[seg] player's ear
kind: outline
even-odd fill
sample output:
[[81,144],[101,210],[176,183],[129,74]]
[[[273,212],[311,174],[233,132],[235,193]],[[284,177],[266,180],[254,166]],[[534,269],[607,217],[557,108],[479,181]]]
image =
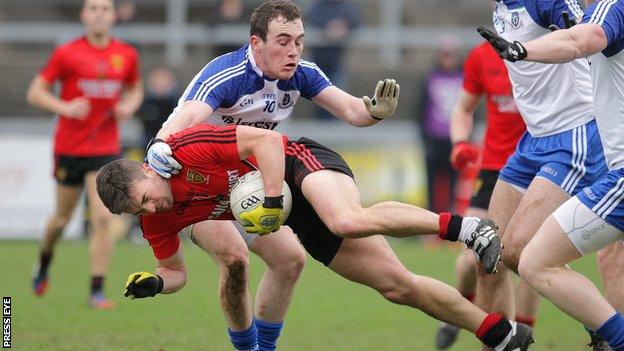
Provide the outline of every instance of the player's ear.
[[149,177],[152,177],[157,174],[147,163],[143,163],[142,166],[142,170],[145,175]]

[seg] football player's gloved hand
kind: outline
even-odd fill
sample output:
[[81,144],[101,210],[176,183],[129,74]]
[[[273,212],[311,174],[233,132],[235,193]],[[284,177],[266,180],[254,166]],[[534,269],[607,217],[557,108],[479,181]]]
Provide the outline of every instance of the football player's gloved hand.
[[499,35],[483,26],[479,26],[477,30],[481,36],[487,40],[492,46],[501,58],[505,59],[511,62],[514,62],[525,59],[527,56],[527,52],[523,45],[519,41],[510,42],[499,36]]
[[453,147],[450,157],[451,164],[454,169],[459,170],[463,170],[470,164],[475,163],[478,159],[479,153],[479,149],[475,146],[468,142],[463,141],[455,144]]
[[[564,24],[564,28],[562,29],[568,29],[572,27],[577,24],[576,21],[575,21],[571,19],[569,14],[567,11],[563,11],[562,14],[562,19]],[[555,31],[561,29],[556,24],[552,24],[548,27],[551,31]]]
[[371,116],[373,118],[380,121],[392,115],[396,109],[400,92],[400,85],[393,79],[387,79],[378,82],[372,99],[365,95],[362,99],[368,112]]
[[182,167],[172,155],[172,151],[169,145],[160,139],[154,139],[148,144],[147,157],[147,161],[153,170],[161,176],[168,179],[174,174],[178,174]]
[[263,204],[249,211],[240,214],[241,224],[247,233],[253,234],[264,235],[277,231],[280,227],[283,221],[282,206],[282,202],[283,196],[278,196],[276,197],[266,197]]
[[129,275],[126,284],[126,289],[123,295],[132,299],[139,298],[152,297],[162,292],[164,284],[163,280],[160,276],[147,272],[136,272]]

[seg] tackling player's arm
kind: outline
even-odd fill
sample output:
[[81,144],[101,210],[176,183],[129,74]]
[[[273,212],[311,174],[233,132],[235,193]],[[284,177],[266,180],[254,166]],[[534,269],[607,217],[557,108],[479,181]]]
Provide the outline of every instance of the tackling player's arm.
[[204,123],[207,118],[214,112],[211,106],[205,102],[194,100],[187,100],[182,105],[179,110],[174,112],[164,124],[158,132],[156,138],[165,140],[171,135],[190,127],[192,127]]
[[31,82],[28,89],[26,98],[28,103],[33,106],[53,113],[59,115],[71,118],[81,119],[86,117],[90,110],[90,103],[88,99],[84,97],[77,97],[71,100],[63,100],[56,96],[52,91],[53,84],[50,83],[39,74]]
[[132,299],[138,298],[153,297],[158,294],[170,294],[181,290],[186,283],[186,272],[182,252],[182,247],[180,246],[177,252],[169,258],[158,260],[158,265],[154,274],[145,271],[139,272],[135,272],[129,275],[126,284],[126,289],[123,295]]
[[324,89],[316,96],[312,100],[319,105],[344,121],[354,126],[361,127],[371,126],[392,115],[396,109],[400,92],[400,87],[395,80],[389,79],[378,82],[372,99],[367,96],[360,98],[353,96],[334,86],[330,86]]
[[172,151],[169,145],[163,141],[169,137],[169,136],[190,127],[198,125],[204,122],[213,112],[212,106],[202,101],[188,100],[183,103],[179,110],[173,112],[169,118],[163,125],[156,136],[148,146],[147,155],[147,159],[150,166],[161,176],[168,179],[174,174],[178,174],[182,167],[172,155]]

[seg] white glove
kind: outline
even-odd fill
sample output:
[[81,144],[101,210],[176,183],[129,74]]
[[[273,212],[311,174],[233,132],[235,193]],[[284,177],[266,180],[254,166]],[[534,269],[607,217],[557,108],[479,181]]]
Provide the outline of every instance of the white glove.
[[367,96],[362,98],[368,112],[370,113],[371,117],[377,120],[382,120],[392,115],[396,109],[398,103],[398,99],[400,91],[400,87],[394,79],[387,79],[378,82],[372,99]]
[[160,139],[156,139],[149,147],[147,153],[147,159],[148,163],[153,170],[161,176],[168,179],[174,174],[178,174],[182,167],[172,155],[172,151],[169,145]]

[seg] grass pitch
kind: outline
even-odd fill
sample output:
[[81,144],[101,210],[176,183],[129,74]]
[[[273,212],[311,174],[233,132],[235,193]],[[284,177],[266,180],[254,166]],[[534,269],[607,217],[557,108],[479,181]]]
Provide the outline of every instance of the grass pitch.
[[[122,297],[123,286],[129,273],[142,270],[154,271],[154,262],[149,247],[135,245],[124,242],[118,245],[106,285],[106,294],[118,303],[118,308],[112,311],[93,311],[87,307],[88,281],[88,258],[86,242],[64,242],[57,248],[50,274],[50,287],[45,297],[37,298],[30,290],[30,271],[37,252],[37,242],[1,241],[0,246],[0,296],[12,296],[12,342],[14,350],[152,350],[156,351],[183,350],[231,350],[217,299],[217,271],[210,258],[197,248],[185,245],[188,274],[188,283],[180,293],[132,301]],[[310,258],[293,298],[279,345],[280,350],[310,351],[389,350],[434,350],[434,336],[439,323],[422,312],[389,303],[371,289],[346,281]],[[531,350],[587,350],[587,335],[578,323],[555,309],[549,302],[542,301],[536,328],[537,342]],[[412,272],[431,276],[452,284],[454,260],[460,249],[453,248],[427,249],[412,240],[394,240],[393,245],[401,259]],[[574,263],[573,267],[588,275],[594,282],[599,282],[594,255]],[[479,346],[473,335],[463,331],[451,350],[478,350]],[[251,287],[255,288],[264,269],[262,262],[253,257],[251,265],[252,274]]]

